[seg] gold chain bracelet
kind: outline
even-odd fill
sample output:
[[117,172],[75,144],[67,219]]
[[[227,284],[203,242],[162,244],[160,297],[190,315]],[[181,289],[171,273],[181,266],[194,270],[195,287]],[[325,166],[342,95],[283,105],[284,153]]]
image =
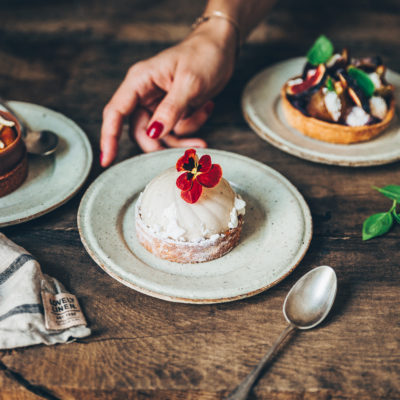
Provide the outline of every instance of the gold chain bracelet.
[[229,22],[234,28],[236,33],[237,39],[237,46],[239,49],[241,42],[240,28],[237,21],[228,15],[219,11],[213,11],[211,14],[203,15],[197,18],[192,25],[192,29],[196,28],[201,24],[208,21],[213,18],[218,18],[223,19]]

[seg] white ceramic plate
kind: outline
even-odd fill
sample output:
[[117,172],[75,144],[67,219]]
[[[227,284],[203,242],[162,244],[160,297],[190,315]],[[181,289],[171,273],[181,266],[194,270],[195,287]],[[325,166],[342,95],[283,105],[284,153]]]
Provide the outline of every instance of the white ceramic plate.
[[[280,95],[281,88],[288,79],[301,74],[306,58],[295,58],[274,65],[257,74],[247,85],[244,91],[242,99],[242,108],[245,118],[254,131],[262,138],[274,146],[292,155],[311,161],[326,164],[357,167],[378,165],[390,163],[400,160],[400,124],[398,116],[399,112],[397,107],[395,117],[388,129],[376,138],[367,142],[348,145],[340,145],[319,141],[304,135],[288,125],[284,117]],[[388,69],[387,74],[388,81],[396,86],[395,98],[400,102],[400,75]]]
[[307,204],[295,187],[276,171],[254,160],[232,153],[207,149],[214,163],[219,163],[223,169],[224,176],[247,203],[245,221],[239,245],[226,255],[210,262],[195,264],[180,264],[159,259],[143,248],[136,239],[135,226],[135,202],[148,182],[165,169],[175,165],[176,161],[183,153],[183,149],[174,149],[140,156],[127,160],[107,170],[94,181],[83,197],[78,212],[78,226],[83,244],[94,261],[110,275],[122,283],[143,293],[166,300],[189,303],[214,303],[231,301],[254,295],[276,284],[290,273],[300,262],[309,246],[312,235],[312,220]]
[[59,145],[54,155],[43,157],[29,155],[29,167],[28,177],[18,189],[10,194],[0,198],[0,227],[21,223],[38,217],[60,206],[70,199],[80,188],[88,176],[92,162],[92,152],[90,144],[84,132],[71,120],[61,114],[41,106],[29,103],[12,101],[10,105],[27,124],[34,130],[47,129],[53,131],[59,135]]

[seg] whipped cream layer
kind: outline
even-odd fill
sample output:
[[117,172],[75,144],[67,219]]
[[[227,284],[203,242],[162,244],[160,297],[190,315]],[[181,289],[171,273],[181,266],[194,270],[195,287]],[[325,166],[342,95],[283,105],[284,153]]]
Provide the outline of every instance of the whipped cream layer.
[[217,238],[229,229],[237,227],[239,215],[244,215],[246,203],[233,190],[228,182],[223,177],[218,185],[213,188],[204,188],[200,199],[194,204],[187,203],[180,196],[181,190],[176,187],[176,180],[182,172],[177,172],[175,168],[170,168],[152,180],[146,187],[137,203],[138,211],[143,223],[156,234],[164,237],[180,241],[193,242]]

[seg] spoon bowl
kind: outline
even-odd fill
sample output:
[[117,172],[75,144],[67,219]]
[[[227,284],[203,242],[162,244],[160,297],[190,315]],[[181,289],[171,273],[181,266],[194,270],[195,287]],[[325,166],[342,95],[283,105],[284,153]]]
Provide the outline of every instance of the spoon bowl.
[[283,313],[287,321],[299,329],[310,329],[314,327],[324,320],[331,308],[335,299],[337,290],[337,279],[334,270],[328,266],[321,266],[310,271],[301,278],[290,290],[283,304]]
[[39,131],[28,131],[27,135],[24,139],[27,149],[28,153],[45,156],[52,154],[56,151],[59,139],[57,135],[52,132],[48,130],[43,130]]

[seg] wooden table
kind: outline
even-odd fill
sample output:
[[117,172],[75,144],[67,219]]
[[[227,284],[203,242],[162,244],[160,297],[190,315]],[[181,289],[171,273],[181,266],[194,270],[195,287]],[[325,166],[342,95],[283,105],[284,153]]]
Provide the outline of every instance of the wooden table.
[[[312,211],[315,233],[308,253],[295,272],[277,286],[258,296],[233,303],[199,306],[169,303],[137,293],[113,280],[92,261],[81,244],[76,223],[77,209],[84,190],[100,173],[98,144],[102,109],[132,62],[148,57],[185,35],[192,20],[201,13],[203,3],[180,0],[151,1],[135,0],[27,1],[2,1],[0,35],[0,84],[2,97],[37,103],[59,111],[76,121],[86,132],[93,147],[95,161],[90,177],[83,190],[63,207],[34,221],[1,230],[10,238],[30,251],[40,260],[43,271],[59,279],[78,296],[93,331],[92,337],[68,345],[38,346],[0,352],[0,399],[37,399],[32,391],[44,390],[61,399],[219,399],[235,387],[273,342],[286,324],[281,309],[285,295],[296,280],[315,265],[328,264],[335,268],[339,281],[339,291],[333,312],[323,327],[293,336],[256,387],[253,399],[400,399],[400,315],[399,308],[400,251],[398,226],[384,237],[367,242],[361,241],[361,224],[368,215],[390,208],[390,201],[371,189],[371,185],[399,184],[400,163],[379,167],[355,169],[320,165],[295,158],[274,148],[256,136],[241,117],[240,98],[245,83],[259,70],[277,61],[304,54],[317,35],[324,31],[340,47],[348,44],[355,55],[381,54],[390,68],[400,71],[400,7],[396,0],[339,2],[329,5],[321,1],[282,1],[243,49],[234,78],[216,100],[214,115],[201,131],[211,147],[240,153],[275,168],[296,185],[305,197]],[[124,137],[118,161],[140,153],[139,148]]]

